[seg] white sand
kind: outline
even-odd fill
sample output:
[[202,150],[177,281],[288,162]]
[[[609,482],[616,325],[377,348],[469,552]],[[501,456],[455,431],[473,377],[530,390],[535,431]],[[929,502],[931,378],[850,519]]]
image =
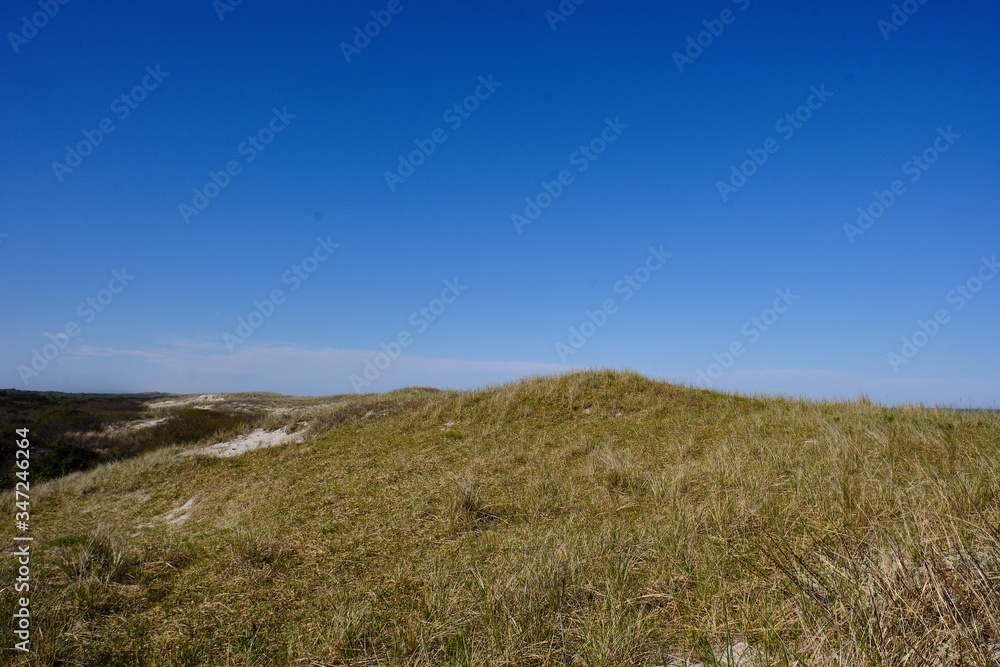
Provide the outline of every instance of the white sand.
[[[136,527],[140,529],[145,528],[152,528],[156,526],[157,522],[161,521],[168,525],[180,525],[186,522],[190,516],[188,511],[195,503],[197,496],[194,496],[182,505],[169,511],[162,515],[154,517],[150,522],[137,525]],[[136,536],[140,534],[136,532],[131,535]]]
[[180,507],[170,511],[163,516],[164,521],[168,524],[182,524],[188,519],[189,515],[186,510],[190,509],[193,505],[196,499],[196,496],[190,499]]
[[[715,663],[721,667],[752,667],[762,663],[755,661],[754,651],[743,641],[736,641],[726,648],[715,651]],[[705,667],[704,663],[681,658],[674,658],[669,662],[657,667]]]
[[208,394],[203,394],[198,396],[184,399],[165,400],[147,404],[154,409],[175,407],[200,403],[218,403],[227,400],[224,395]]
[[120,431],[131,431],[147,429],[167,421],[169,417],[162,417],[151,419],[134,421],[109,425],[104,429],[106,433],[112,433]]
[[288,433],[287,427],[273,431],[267,431],[261,428],[229,441],[220,442],[199,450],[198,453],[219,457],[228,457],[235,456],[259,449],[271,447],[291,442],[301,442],[305,439],[303,432],[295,433]]

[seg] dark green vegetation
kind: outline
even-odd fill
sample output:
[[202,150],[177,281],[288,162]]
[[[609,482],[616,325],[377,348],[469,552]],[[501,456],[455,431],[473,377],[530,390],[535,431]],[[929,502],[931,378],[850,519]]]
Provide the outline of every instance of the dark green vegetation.
[[[13,487],[14,459],[13,432],[19,428],[29,427],[32,445],[31,475],[34,481],[39,482],[73,472],[87,470],[101,463],[116,461],[169,445],[197,442],[259,421],[260,412],[187,408],[153,411],[148,406],[148,402],[170,397],[166,394],[71,394],[56,392],[32,392],[7,389],[0,391],[0,426],[4,435],[0,488],[7,489]],[[158,416],[167,418],[161,423],[148,428],[122,428],[125,424]]]

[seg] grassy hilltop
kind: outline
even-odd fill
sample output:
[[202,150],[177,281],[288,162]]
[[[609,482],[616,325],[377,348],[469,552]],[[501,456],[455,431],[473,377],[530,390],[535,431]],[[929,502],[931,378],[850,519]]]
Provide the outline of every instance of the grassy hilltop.
[[[26,659],[9,649],[15,563],[8,555],[0,562],[6,665],[681,665],[690,660],[709,665],[997,665],[1000,656],[1000,414],[883,407],[867,402],[819,402],[727,395],[651,381],[634,373],[596,371],[533,379],[467,393],[414,389],[375,395],[296,399],[264,394],[227,396],[212,408],[231,417],[172,443],[124,429],[103,436],[105,454],[117,438],[148,438],[132,458],[115,458],[32,487],[34,655]],[[225,458],[207,455],[204,446],[260,428],[297,435],[291,442]],[[143,405],[145,417],[203,421],[190,403],[159,407]],[[12,522],[5,519],[0,537],[11,552]],[[13,513],[14,494],[3,492],[3,506]]]

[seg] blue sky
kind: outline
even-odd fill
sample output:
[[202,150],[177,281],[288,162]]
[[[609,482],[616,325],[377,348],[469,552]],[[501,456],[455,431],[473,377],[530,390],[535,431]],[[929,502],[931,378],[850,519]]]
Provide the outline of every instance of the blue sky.
[[[189,2],[147,4],[15,1],[2,8],[0,216],[0,386],[71,391],[268,391],[317,395],[421,385],[465,388],[577,367],[631,368],[655,378],[732,390],[827,397],[867,394],[877,401],[1000,407],[1000,279],[994,282],[1000,173],[998,5],[968,2],[816,4],[752,0],[685,3],[528,2],[434,3],[409,0],[335,3]],[[859,207],[881,215],[857,225]]]

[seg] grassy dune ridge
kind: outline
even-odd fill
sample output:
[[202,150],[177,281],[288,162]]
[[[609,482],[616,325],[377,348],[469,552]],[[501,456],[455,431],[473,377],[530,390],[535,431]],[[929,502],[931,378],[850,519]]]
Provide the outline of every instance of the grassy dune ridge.
[[[996,413],[881,407],[868,401],[818,402],[722,394],[656,382],[630,372],[588,371],[466,392],[413,389],[375,395],[296,399],[268,396],[257,403],[273,411],[256,426],[306,425],[306,440],[223,459],[191,454],[194,445],[168,447],[32,486],[34,655],[26,658],[4,648],[6,664],[313,665],[678,665],[693,659],[705,664],[784,665],[1000,665],[1000,417]],[[0,562],[0,586],[13,582],[15,565],[9,557]],[[15,599],[7,587],[1,614],[10,619]],[[0,538],[12,545],[9,520]],[[2,506],[13,508],[13,494],[4,493]]]

